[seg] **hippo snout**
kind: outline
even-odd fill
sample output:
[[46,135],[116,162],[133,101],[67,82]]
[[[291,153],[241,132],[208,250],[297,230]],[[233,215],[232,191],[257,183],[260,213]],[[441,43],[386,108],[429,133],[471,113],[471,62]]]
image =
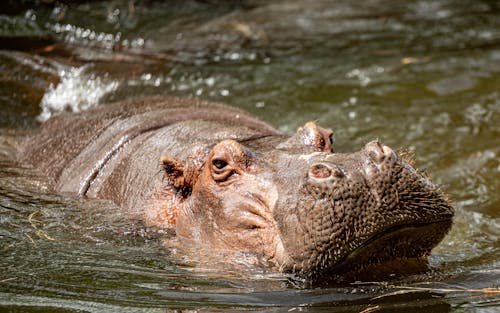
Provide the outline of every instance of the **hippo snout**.
[[280,230],[284,248],[287,252],[288,266],[289,270],[309,277],[325,277],[339,273],[356,272],[373,267],[383,267],[393,261],[401,262],[408,260],[423,262],[430,251],[446,234],[451,224],[453,210],[444,194],[421,173],[414,169],[405,157],[399,157],[393,149],[377,141],[370,141],[360,151],[353,153],[331,153],[317,152],[302,158],[307,161],[307,177],[299,192],[292,195],[291,200],[283,205],[285,213],[275,214]]

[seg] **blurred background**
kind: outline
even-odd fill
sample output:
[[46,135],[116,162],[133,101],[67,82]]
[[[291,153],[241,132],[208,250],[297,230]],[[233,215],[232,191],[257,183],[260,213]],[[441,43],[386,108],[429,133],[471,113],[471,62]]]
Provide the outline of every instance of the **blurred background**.
[[[494,312],[500,309],[500,240],[500,2],[491,0],[333,1],[129,0],[90,1],[4,0],[0,5],[0,195],[0,307],[10,311],[163,311],[167,308],[198,311],[251,310],[359,311],[376,308],[464,312]],[[113,101],[154,94],[205,98],[244,108],[288,134],[311,119],[334,131],[336,152],[359,150],[368,140],[379,139],[389,146],[413,152],[419,166],[450,195],[457,209],[454,228],[430,258],[433,270],[428,274],[390,283],[403,286],[440,288],[438,300],[390,297],[383,303],[373,302],[374,293],[395,291],[381,286],[316,289],[299,289],[288,277],[259,271],[216,273],[201,270],[163,247],[159,239],[130,230],[125,220],[105,203],[73,199],[42,192],[48,183],[28,169],[8,161],[19,139],[54,114],[64,111],[77,112]]]

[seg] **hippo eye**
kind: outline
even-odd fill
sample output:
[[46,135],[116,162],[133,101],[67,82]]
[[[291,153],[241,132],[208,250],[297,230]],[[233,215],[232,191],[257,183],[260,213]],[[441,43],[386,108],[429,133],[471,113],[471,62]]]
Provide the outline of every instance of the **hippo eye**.
[[212,162],[212,163],[215,168],[220,170],[227,166],[229,164],[225,161],[220,159],[214,159]]
[[212,162],[212,176],[216,182],[224,182],[228,180],[234,173],[234,171],[231,166],[229,166],[228,162],[222,159],[213,159]]

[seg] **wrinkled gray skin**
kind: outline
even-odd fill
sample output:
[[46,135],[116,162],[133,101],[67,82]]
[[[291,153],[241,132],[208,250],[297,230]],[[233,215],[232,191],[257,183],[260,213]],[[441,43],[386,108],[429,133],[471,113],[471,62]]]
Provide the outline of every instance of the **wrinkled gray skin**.
[[371,142],[358,152],[345,154],[331,152],[331,132],[309,122],[290,137],[240,110],[222,105],[191,99],[153,97],[108,105],[79,114],[63,114],[46,122],[37,133],[27,139],[19,156],[19,161],[30,163],[55,180],[55,189],[60,192],[111,200],[149,225],[174,229],[180,241],[186,245],[206,247],[214,251],[241,251],[263,257],[280,270],[319,280],[352,275],[350,279],[361,279],[354,273],[373,272],[374,268],[386,268],[390,274],[398,265],[425,264],[425,258],[450,229],[453,210],[444,195],[426,178],[397,156],[392,149],[377,142]]

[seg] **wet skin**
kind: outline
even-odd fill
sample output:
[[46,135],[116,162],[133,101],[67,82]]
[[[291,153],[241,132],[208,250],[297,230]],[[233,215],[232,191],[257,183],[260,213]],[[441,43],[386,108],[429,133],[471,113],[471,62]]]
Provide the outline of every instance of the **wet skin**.
[[422,269],[432,248],[440,242],[451,226],[453,210],[445,196],[436,186],[388,147],[377,141],[369,142],[359,151],[351,153],[335,153],[331,141],[331,131],[309,122],[292,136],[288,136],[243,111],[223,105],[192,99],[153,97],[106,105],[80,114],[62,114],[44,123],[38,131],[26,140],[18,161],[32,164],[54,179],[55,191],[86,197],[108,199],[120,206],[133,217],[139,217],[147,225],[175,230],[178,240],[185,245],[208,248],[213,251],[230,251],[250,253],[266,259],[277,270],[292,272],[315,281],[368,278],[373,273],[391,274],[404,268]]

